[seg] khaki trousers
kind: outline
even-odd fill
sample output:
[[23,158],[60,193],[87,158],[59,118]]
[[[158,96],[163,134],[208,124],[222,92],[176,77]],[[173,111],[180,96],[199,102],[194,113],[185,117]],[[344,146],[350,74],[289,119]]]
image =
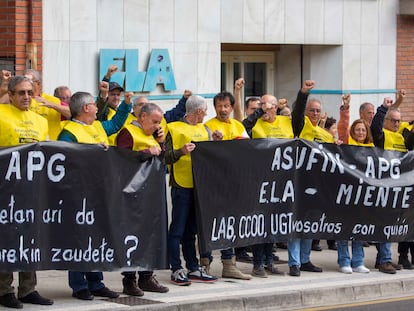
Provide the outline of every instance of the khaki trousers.
[[[37,283],[36,274],[35,270],[30,272],[18,272],[19,277],[18,298],[24,297],[33,292]],[[0,296],[14,292],[14,289],[12,285],[13,279],[13,272],[0,272]]]

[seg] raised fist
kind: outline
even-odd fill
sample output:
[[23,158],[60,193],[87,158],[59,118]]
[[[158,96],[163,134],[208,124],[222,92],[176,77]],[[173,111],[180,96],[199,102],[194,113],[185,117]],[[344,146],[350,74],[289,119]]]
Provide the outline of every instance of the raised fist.
[[234,86],[236,89],[240,89],[244,87],[245,83],[245,80],[242,78],[240,78],[236,80]]
[[303,83],[301,91],[304,93],[309,93],[310,90],[314,88],[315,84],[315,81],[313,80],[305,80]]

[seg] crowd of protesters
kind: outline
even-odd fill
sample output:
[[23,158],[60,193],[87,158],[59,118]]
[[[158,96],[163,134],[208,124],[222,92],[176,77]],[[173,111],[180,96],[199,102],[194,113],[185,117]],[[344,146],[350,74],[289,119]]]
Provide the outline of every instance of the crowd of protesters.
[[[286,99],[277,99],[272,93],[246,99],[243,111],[241,95],[245,80],[241,78],[235,82],[234,93],[223,91],[215,95],[213,102],[215,117],[205,121],[208,107],[206,99],[186,90],[176,106],[166,112],[143,96],[134,97],[133,93],[124,91],[122,86],[110,79],[117,70],[117,66],[110,66],[103,80],[99,82],[97,99],[89,93],[80,91],[73,94],[68,86],[57,86],[53,96],[42,92],[42,75],[36,70],[27,70],[22,76],[12,76],[10,72],[3,70],[1,74],[0,97],[0,147],[6,147],[49,140],[60,140],[74,143],[95,144],[125,148],[141,153],[143,162],[152,157],[161,157],[169,167],[169,173],[172,204],[172,214],[168,235],[168,251],[172,285],[188,286],[193,282],[213,283],[219,278],[210,274],[211,253],[198,253],[196,242],[197,228],[191,158],[191,152],[196,148],[195,141],[274,138],[285,139],[297,138],[325,143],[347,144],[405,152],[414,148],[414,136],[412,124],[402,121],[399,108],[406,94],[404,90],[398,92],[396,101],[387,97],[375,113],[375,106],[371,103],[360,104],[359,118],[350,123],[350,110],[351,94],[345,94],[342,99],[339,122],[323,113],[322,104],[317,98],[309,98],[311,90],[316,86],[313,80],[305,80],[291,108]],[[275,264],[281,260],[274,254],[275,244],[263,243],[246,248],[230,248],[221,250],[222,273],[221,277],[248,280],[254,277],[266,278],[270,275],[282,275]],[[12,286],[13,273],[0,271],[0,305],[12,308],[22,308],[24,303],[51,305],[53,301],[40,295],[36,290],[36,271],[19,272],[19,285],[16,297]],[[103,273],[94,271],[69,271],[69,284],[74,298],[91,301],[95,297],[117,298],[119,294],[105,286]],[[323,269],[310,261],[311,249],[320,250],[309,239],[293,239],[279,245],[288,250],[289,276],[298,277],[302,271],[321,273]],[[369,269],[364,265],[364,247],[371,246],[366,242],[352,241],[352,257],[348,249],[349,241],[330,241],[330,248],[338,251],[339,271],[343,273],[370,273]],[[145,291],[164,293],[169,291],[167,286],[160,284],[151,270],[122,272],[123,294],[142,297]],[[376,267],[380,272],[393,274],[400,269],[413,269],[412,260],[408,260],[408,253],[414,254],[413,242],[401,242],[398,247],[399,263],[392,263],[391,243],[374,243],[378,250]],[[236,263],[238,258],[253,265],[251,274],[242,273]],[[184,269],[181,258],[186,262]]]

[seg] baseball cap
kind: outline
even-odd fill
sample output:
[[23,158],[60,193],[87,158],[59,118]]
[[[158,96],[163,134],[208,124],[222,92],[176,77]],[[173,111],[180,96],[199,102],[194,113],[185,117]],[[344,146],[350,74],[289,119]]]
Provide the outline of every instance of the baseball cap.
[[109,91],[116,90],[114,89],[118,89],[122,92],[125,90],[116,82],[109,82]]

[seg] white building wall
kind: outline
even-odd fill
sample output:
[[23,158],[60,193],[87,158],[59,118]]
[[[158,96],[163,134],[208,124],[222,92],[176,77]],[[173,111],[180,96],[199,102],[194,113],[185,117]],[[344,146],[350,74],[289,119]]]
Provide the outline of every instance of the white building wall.
[[[369,90],[394,89],[396,78],[396,16],[398,12],[398,0],[177,0],[43,0],[43,70],[45,91],[50,93],[58,85],[69,85],[73,91],[82,90],[97,94],[99,48],[139,49],[139,69],[145,71],[151,48],[167,48],[170,54],[178,90],[166,94],[179,96],[187,88],[198,94],[214,94],[220,90],[220,43],[245,43],[280,44],[282,48],[275,54],[275,92],[277,96],[294,97],[301,84],[300,79],[315,79],[318,90]],[[363,101],[380,102],[384,96],[394,94],[354,94],[352,115],[357,116],[356,107]],[[316,95],[329,105],[340,102],[340,95]],[[160,88],[148,95],[165,94]],[[171,100],[161,104],[166,107],[177,101]],[[305,45],[301,67],[301,45]],[[332,107],[328,112],[334,114],[337,109]]]

